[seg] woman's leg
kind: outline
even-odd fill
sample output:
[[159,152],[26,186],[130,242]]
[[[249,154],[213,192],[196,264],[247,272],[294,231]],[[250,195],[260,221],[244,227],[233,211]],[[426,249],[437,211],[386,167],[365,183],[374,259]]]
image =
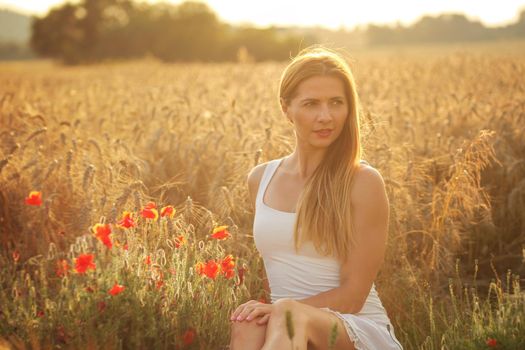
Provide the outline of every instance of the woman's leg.
[[[291,299],[280,299],[274,303],[274,308],[269,319],[267,329],[263,350],[288,350],[293,349],[306,350],[308,339],[306,334],[308,321],[305,313],[300,308],[297,302]],[[287,325],[286,312],[290,310],[291,318],[291,325]],[[293,336],[291,340],[289,331],[293,332]]]
[[260,350],[263,346],[265,339],[267,324],[259,325],[256,323],[258,319],[256,319],[249,321],[244,320],[240,322],[232,322],[231,331],[230,350]]
[[328,350],[330,337],[334,323],[337,323],[337,336],[334,348],[340,350],[356,350],[348,336],[342,320],[333,314],[312,306],[301,303],[291,299],[281,299],[274,303],[275,307],[268,322],[263,350],[287,350],[292,349],[292,342],[289,338],[286,323],[286,311],[289,310],[292,316],[293,330],[294,334],[293,341],[293,349],[306,350]]

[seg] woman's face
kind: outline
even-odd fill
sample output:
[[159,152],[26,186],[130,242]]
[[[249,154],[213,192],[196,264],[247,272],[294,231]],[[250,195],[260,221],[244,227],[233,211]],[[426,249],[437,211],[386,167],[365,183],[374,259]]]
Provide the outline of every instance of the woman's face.
[[325,75],[320,75],[307,78],[298,85],[295,96],[287,106],[282,99],[281,102],[282,109],[286,116],[294,125],[298,142],[310,146],[317,148],[322,148],[327,147],[338,138],[341,132],[349,111],[348,102],[346,97],[343,83],[340,79],[333,76]]

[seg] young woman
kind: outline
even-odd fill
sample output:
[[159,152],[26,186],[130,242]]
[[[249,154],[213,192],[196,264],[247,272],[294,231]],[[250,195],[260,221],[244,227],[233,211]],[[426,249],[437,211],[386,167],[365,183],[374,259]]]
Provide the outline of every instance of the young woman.
[[290,155],[261,164],[252,169],[247,179],[251,200],[255,207],[253,234],[256,246],[263,259],[267,280],[264,287],[271,292],[271,305],[251,300],[237,307],[231,316],[232,326],[230,350],[290,349],[291,345],[286,326],[286,310],[291,312],[294,331],[293,341],[294,349],[328,349],[331,330],[336,322],[339,329],[334,349],[402,349],[376,291],[374,281],[384,258],[388,229],[389,205],[382,176],[377,170],[361,160],[358,95],[352,73],[344,59],[335,51],[318,46],[308,48],[299,53],[285,69],[280,81],[279,100],[283,113],[293,126],[296,137],[295,149]]

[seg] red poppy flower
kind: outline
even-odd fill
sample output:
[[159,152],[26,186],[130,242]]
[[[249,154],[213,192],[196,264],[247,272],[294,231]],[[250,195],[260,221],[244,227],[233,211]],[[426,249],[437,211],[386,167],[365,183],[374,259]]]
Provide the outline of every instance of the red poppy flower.
[[209,260],[204,267],[204,274],[209,278],[214,279],[218,276],[217,275],[219,272],[220,265],[219,265],[213,260]]
[[145,258],[144,262],[146,265],[150,265],[151,263],[151,259],[149,255]]
[[220,272],[220,264],[219,264],[214,260],[208,260],[208,262],[207,263],[199,262],[195,265],[195,269],[197,273],[198,274],[207,276],[208,278],[215,279]]
[[156,289],[160,289],[164,284],[164,281],[161,279],[159,279],[156,283]]
[[233,256],[229,253],[221,262],[221,270],[224,275],[227,279],[233,278],[235,274],[234,268],[235,264]]
[[121,220],[117,222],[117,226],[123,228],[129,228],[137,226],[134,220],[133,215],[131,212],[125,211],[123,212],[123,216]]
[[69,266],[67,260],[62,259],[58,261],[57,260],[56,275],[59,277],[63,277],[67,275],[69,268]]
[[117,283],[114,284],[114,285],[108,292],[110,295],[115,296],[119,294],[125,290],[125,286],[121,285],[120,285]]
[[234,258],[233,255],[229,254],[221,261],[221,266],[223,270],[233,269],[235,266]]
[[89,269],[95,270],[96,266],[97,265],[93,262],[94,258],[94,254],[80,254],[74,261],[75,267],[75,271],[80,274],[83,274]]
[[219,226],[214,228],[212,233],[211,236],[213,238],[221,240],[225,239],[231,236],[227,229],[228,226]]
[[19,261],[20,257],[20,255],[18,251],[13,251],[12,253],[12,257],[15,263],[17,263]]
[[45,314],[44,313],[42,310],[41,310],[37,311],[37,312],[36,316],[41,318],[44,317]]
[[176,248],[180,248],[180,246],[184,245],[185,241],[185,239],[183,235],[180,235],[175,238],[175,246]]
[[487,346],[492,347],[496,347],[497,345],[497,340],[493,338],[488,338],[486,341]]
[[194,329],[192,328],[188,328],[183,335],[183,341],[184,345],[188,345],[192,344],[196,335],[196,333]]
[[223,274],[225,278],[230,279],[234,277],[235,275],[235,270],[231,269],[232,270],[227,270],[223,271]]
[[175,216],[176,211],[173,206],[169,205],[164,207],[161,209],[161,217],[168,216],[169,218],[173,218],[174,214]]
[[28,197],[25,198],[25,202],[27,205],[40,206],[42,203],[42,195],[40,191],[31,191],[28,196]]
[[142,208],[141,212],[141,216],[145,218],[152,219],[155,221],[157,220],[159,216],[158,212],[156,208],[156,204],[153,202],[149,202]]
[[150,208],[148,209],[155,208],[157,207],[155,202],[151,201],[147,203],[144,207],[145,208]]
[[112,248],[112,244],[111,240],[109,236],[111,233],[111,229],[110,224],[103,224],[97,223],[97,224],[93,226],[92,230],[97,239],[98,239],[105,245],[110,249]]

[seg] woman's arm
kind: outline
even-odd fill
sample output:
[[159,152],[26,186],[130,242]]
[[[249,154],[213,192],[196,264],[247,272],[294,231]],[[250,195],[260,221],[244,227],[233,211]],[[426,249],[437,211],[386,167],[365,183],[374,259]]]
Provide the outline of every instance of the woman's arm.
[[[256,307],[259,314],[258,324],[263,324],[268,322],[272,306],[274,305],[268,305],[257,300],[252,300],[258,297],[256,296],[249,301],[238,306],[232,314],[230,318],[231,321],[236,321],[238,316],[243,315],[243,317],[247,316]],[[255,204],[258,188],[264,172],[264,169],[267,163],[263,163],[256,166],[251,170],[247,177],[247,184],[251,206],[255,211]],[[263,283],[263,289],[265,293],[264,298],[265,296],[266,301],[270,300],[270,289],[263,261],[263,264],[259,272],[261,278]]]
[[[246,180],[248,189],[249,197],[252,210],[255,210],[255,205],[257,193],[263,173],[267,163],[263,163],[258,165],[251,169],[248,175]],[[263,289],[265,292],[265,298],[267,301],[270,300],[270,289],[268,280],[266,274],[264,263],[260,271],[260,277],[263,283]]]
[[267,278],[266,272],[264,266],[264,264],[261,272],[261,276],[263,283],[263,288],[265,292],[265,296],[264,296],[266,301],[269,302],[270,300],[271,290],[270,292],[269,282]]
[[383,179],[379,172],[370,166],[365,166],[357,173],[351,195],[352,207],[352,218],[354,226],[354,233],[357,243],[356,247],[350,251],[348,259],[341,265],[340,276],[340,286],[307,298],[297,301],[317,307],[326,307],[344,313],[358,313],[362,308],[384,259],[388,229],[389,213],[389,204]]

